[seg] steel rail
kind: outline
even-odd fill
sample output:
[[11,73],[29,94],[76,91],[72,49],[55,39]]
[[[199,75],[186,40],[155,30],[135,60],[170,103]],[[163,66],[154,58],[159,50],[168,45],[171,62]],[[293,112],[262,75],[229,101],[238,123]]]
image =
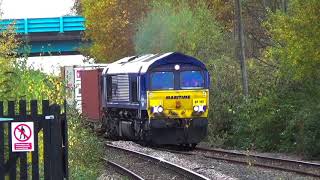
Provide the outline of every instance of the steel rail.
[[[201,151],[207,153],[211,153],[211,155],[203,155],[207,158],[211,158],[215,159],[228,161],[230,162],[248,165],[266,168],[274,169],[283,171],[292,172],[304,175],[315,177],[320,177],[320,164],[307,162],[303,161],[290,160],[288,159],[274,158],[265,156],[249,154],[243,153],[226,151],[222,150],[212,149],[201,148],[197,147],[195,150]],[[310,172],[301,170],[302,167],[302,169],[304,168],[310,170],[310,167],[314,169],[319,169],[318,173]],[[265,164],[254,162],[257,160],[263,160]],[[291,168],[286,168],[284,164],[291,164]],[[241,160],[235,159],[238,158],[246,158],[245,160]],[[299,167],[300,169],[296,169],[293,167]],[[268,163],[265,161],[269,161],[273,163]],[[237,157],[235,158],[230,157],[231,155],[232,156]],[[278,164],[276,165],[273,164]]]
[[162,151],[173,153],[177,154],[188,155],[188,156],[191,155],[197,155],[195,153],[191,152],[182,151],[169,149],[163,148],[153,148],[151,149]]
[[109,165],[113,168],[119,173],[130,178],[130,179],[137,180],[144,180],[144,178],[143,178],[126,168],[114,162],[108,160],[104,158],[100,158],[103,160]]
[[207,180],[209,180],[209,178],[190,170],[178,165],[172,163],[163,159],[155,157],[142,153],[136,151],[130,150],[116,146],[108,144],[105,144],[106,147],[111,148],[125,152],[133,154],[144,159],[157,163],[162,166],[175,172],[188,179]]

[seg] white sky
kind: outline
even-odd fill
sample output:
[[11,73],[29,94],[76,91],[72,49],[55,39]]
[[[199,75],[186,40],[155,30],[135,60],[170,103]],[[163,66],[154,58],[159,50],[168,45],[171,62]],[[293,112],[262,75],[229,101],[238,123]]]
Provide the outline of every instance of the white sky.
[[70,13],[70,10],[73,5],[74,1],[75,0],[1,0],[3,1],[1,7],[0,7],[3,13],[2,19],[3,18],[32,18],[49,17],[53,17],[62,16]]
[[[73,6],[74,0],[0,0],[0,2],[2,1],[0,8],[3,14],[1,18],[6,19],[34,18],[51,17],[57,17],[65,15],[70,14],[72,6]],[[71,56],[63,56],[41,57],[32,57],[28,59],[28,64],[38,69],[43,69],[44,72],[58,74],[60,70],[59,66],[70,65],[76,65],[83,64],[83,56],[79,55],[73,55]]]

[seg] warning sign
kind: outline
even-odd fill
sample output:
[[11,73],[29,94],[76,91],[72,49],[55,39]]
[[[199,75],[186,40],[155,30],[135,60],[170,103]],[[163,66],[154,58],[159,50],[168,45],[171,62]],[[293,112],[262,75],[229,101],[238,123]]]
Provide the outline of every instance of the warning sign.
[[34,126],[33,122],[13,122],[11,123],[12,143],[12,152],[21,152],[34,151]]

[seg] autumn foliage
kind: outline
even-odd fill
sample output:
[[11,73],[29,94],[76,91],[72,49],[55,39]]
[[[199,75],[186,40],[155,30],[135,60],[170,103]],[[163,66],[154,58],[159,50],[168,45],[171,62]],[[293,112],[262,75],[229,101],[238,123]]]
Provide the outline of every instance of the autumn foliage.
[[134,48],[133,37],[136,31],[136,24],[143,16],[147,10],[147,0],[132,1],[128,0],[121,1],[115,0],[93,1],[95,0],[81,0],[82,9],[81,10],[87,21],[86,26],[87,30],[85,36],[93,42],[92,46],[87,53],[95,58],[100,61],[107,62],[113,61],[125,56],[128,56],[134,54]]
[[234,22],[234,0],[161,0],[128,1],[106,0],[97,1],[89,0],[77,0],[78,12],[86,17],[88,31],[85,36],[93,42],[93,46],[86,51],[87,55],[94,57],[101,62],[111,62],[122,57],[130,55],[171,51],[179,51],[197,57],[205,62],[211,74],[210,130],[207,141],[213,146],[226,147],[233,147],[266,151],[295,152],[309,157],[320,158],[319,101],[320,97],[319,74],[320,31],[319,20],[320,0],[251,0],[241,1],[243,20],[244,18],[246,63],[248,68],[249,84],[249,97],[244,97],[241,90],[241,76],[239,64],[237,60],[237,28]]

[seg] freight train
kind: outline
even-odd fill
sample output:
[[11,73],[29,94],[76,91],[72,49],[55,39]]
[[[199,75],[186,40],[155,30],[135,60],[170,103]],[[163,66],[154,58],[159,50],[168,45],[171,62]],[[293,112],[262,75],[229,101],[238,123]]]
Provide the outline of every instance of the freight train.
[[202,140],[206,137],[208,124],[209,96],[210,77],[205,65],[196,58],[176,52],[161,54],[151,54],[139,56],[126,57],[108,65],[102,69],[84,71],[81,73],[82,79],[82,104],[83,113],[90,121],[101,121],[107,135],[112,138],[118,138],[138,141],[155,144],[170,144],[194,147]]

